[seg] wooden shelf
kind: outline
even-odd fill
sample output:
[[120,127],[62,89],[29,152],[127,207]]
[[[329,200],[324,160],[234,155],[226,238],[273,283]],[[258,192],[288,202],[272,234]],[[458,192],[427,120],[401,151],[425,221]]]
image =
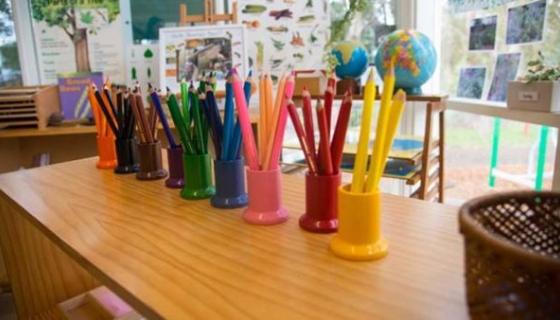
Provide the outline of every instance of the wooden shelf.
[[[382,194],[383,232],[389,243],[389,255],[382,260],[371,262],[351,262],[335,257],[327,248],[332,235],[313,234],[300,230],[298,220],[305,207],[304,179],[299,176],[283,176],[283,200],[291,218],[287,223],[269,227],[247,225],[241,218],[242,209],[222,210],[212,208],[207,200],[187,201],[179,197],[177,190],[165,188],[162,181],[141,182],[132,175],[115,175],[109,170],[95,170],[95,159],[87,159],[0,175],[0,235],[11,280],[42,279],[13,285],[19,313],[36,308],[71,290],[59,290],[57,295],[50,292],[51,288],[74,288],[83,292],[90,286],[105,285],[147,318],[265,318],[271,316],[285,319],[318,317],[363,319],[396,318],[467,319],[464,286],[463,247],[456,220],[457,208],[389,195]],[[44,268],[17,268],[39,262],[37,255],[49,262]]]

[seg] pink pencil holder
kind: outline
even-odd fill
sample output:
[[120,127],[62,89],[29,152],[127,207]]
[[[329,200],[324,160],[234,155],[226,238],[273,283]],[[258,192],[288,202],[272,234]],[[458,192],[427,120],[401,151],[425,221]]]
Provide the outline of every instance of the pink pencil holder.
[[306,188],[306,202],[305,213],[300,217],[299,222],[300,227],[307,231],[317,233],[328,233],[335,232],[338,227],[338,190],[341,180],[341,173],[327,176],[313,175],[307,173],[305,182]]
[[283,207],[281,195],[281,174],[279,169],[264,171],[255,171],[247,168],[247,183],[249,200],[248,207],[243,214],[243,219],[250,224],[263,225],[269,225],[278,224],[284,222],[288,219],[288,215],[287,210]]

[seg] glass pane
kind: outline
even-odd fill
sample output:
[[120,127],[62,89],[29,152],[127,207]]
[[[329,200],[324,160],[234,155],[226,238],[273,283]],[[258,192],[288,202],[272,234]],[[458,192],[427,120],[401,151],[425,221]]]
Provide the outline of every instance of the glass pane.
[[[542,172],[542,190],[551,189],[555,149],[558,142],[556,129],[549,128],[546,133],[542,126],[500,119],[497,123],[496,118],[453,111],[449,110],[446,114],[446,202],[460,203],[467,199],[499,191],[536,189],[538,177]],[[491,184],[490,173],[492,163],[495,163],[495,178]],[[539,159],[542,159],[543,169],[538,169]],[[541,136],[547,140],[541,145]]]
[[163,6],[160,1],[148,0],[130,0],[131,6],[131,13],[133,33],[133,38],[135,43],[151,42],[159,40],[159,28],[164,27],[170,27],[177,26],[179,21],[179,4],[186,4],[188,9],[188,14],[202,14],[204,1],[196,0],[166,0]]
[[0,82],[0,87],[11,86],[22,86],[21,70],[19,60],[13,19],[12,15],[11,4],[9,0],[0,0]]
[[[357,15],[350,25],[346,38],[350,40],[358,40],[366,47],[371,57],[382,40],[387,35],[396,30],[396,1],[392,0],[381,0],[377,1],[366,1],[366,7],[363,13]],[[348,0],[331,0],[331,21],[339,21],[343,19],[349,5]]]

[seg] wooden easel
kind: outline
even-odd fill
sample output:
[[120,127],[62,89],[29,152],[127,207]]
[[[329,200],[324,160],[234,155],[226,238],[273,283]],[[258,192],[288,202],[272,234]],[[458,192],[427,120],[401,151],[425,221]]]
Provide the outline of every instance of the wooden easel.
[[231,14],[215,14],[213,0],[204,0],[204,14],[200,15],[188,15],[188,10],[186,4],[180,4],[179,11],[180,9],[179,16],[180,17],[179,24],[181,26],[185,26],[189,24],[202,23],[213,24],[221,21],[228,22],[233,24],[237,23],[237,2],[232,2]]

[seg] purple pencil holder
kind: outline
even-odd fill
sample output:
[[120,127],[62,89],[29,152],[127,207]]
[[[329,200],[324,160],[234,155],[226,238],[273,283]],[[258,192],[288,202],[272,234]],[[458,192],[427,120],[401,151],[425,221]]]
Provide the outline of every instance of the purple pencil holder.
[[168,188],[182,188],[184,185],[184,177],[183,158],[182,160],[183,153],[183,149],[181,145],[174,148],[168,147],[167,149],[169,177],[166,179],[165,184]]
[[214,160],[214,166],[216,193],[211,199],[211,206],[218,208],[236,208],[245,207],[248,202],[248,196],[245,190],[244,160],[242,159],[228,161]]

